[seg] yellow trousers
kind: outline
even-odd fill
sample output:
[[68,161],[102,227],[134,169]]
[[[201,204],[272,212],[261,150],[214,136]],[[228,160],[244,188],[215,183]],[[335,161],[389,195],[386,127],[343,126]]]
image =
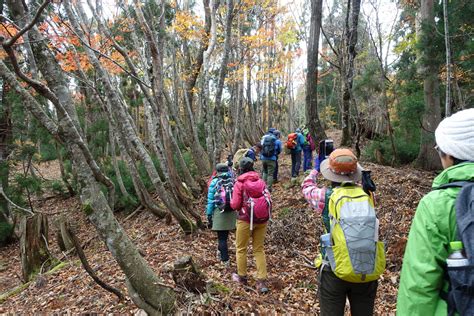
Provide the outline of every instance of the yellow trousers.
[[245,277],[247,274],[247,255],[250,238],[252,238],[253,253],[256,261],[257,273],[257,279],[263,280],[267,278],[267,274],[266,259],[264,251],[264,243],[267,226],[267,224],[253,224],[253,231],[250,230],[250,224],[244,221],[238,220],[236,230],[236,251],[237,271],[239,276]]

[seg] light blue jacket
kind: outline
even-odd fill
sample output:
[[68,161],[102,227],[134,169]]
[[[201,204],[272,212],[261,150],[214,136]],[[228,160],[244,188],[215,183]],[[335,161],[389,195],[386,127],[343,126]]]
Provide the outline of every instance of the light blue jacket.
[[297,142],[295,149],[292,150],[295,152],[301,152],[303,148],[305,142],[305,138],[302,133],[297,133],[297,138],[296,142]]

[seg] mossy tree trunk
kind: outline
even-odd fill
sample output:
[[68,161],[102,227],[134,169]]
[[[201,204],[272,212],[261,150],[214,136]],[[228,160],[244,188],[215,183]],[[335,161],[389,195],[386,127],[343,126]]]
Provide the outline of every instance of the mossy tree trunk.
[[316,142],[326,138],[326,135],[319,118],[318,111],[317,89],[318,71],[318,55],[320,31],[322,20],[322,0],[311,0],[311,17],[310,34],[308,46],[307,64],[308,68],[306,82],[306,109],[306,119],[307,125],[314,140]]
[[[102,192],[99,184],[83,149],[75,135],[76,131],[68,130],[67,117],[61,120],[58,127],[44,112],[41,106],[26,89],[22,87],[4,63],[0,60],[0,76],[4,77],[15,89],[25,101],[25,106],[41,123],[45,128],[56,136],[62,139],[71,155],[77,173],[80,190],[80,196],[84,211],[97,230],[100,236],[114,257],[127,278],[128,289],[133,296],[139,295],[141,302],[153,311],[164,314],[170,313],[174,309],[175,295],[172,289],[162,286],[157,276],[139,253],[137,249],[113,215],[107,200]],[[59,102],[54,106],[61,106]],[[55,134],[60,129],[61,133]]]
[[[97,53],[88,46],[83,46],[92,66],[97,70],[97,75],[104,88],[104,92],[106,96],[106,101],[107,111],[110,116],[110,121],[115,120],[118,134],[120,134],[126,143],[125,149],[130,150],[130,155],[142,162],[149,177],[157,193],[162,201],[170,212],[174,216],[185,233],[191,233],[195,231],[197,227],[186,214],[187,212],[169,189],[167,182],[163,182],[152,160],[151,156],[141,140],[136,133],[136,129],[126,107],[126,100],[120,96],[110,79],[109,74],[100,62]],[[65,2],[65,10],[73,28],[82,42],[87,44],[87,40],[81,27],[79,17],[85,17],[84,9],[79,1],[73,7],[70,2]]]
[[[12,142],[11,104],[6,97],[9,88],[5,82],[2,83],[2,89],[0,105],[0,180],[0,184],[7,193],[9,174],[9,165],[6,159],[10,155]],[[10,241],[13,233],[13,228],[9,221],[9,217],[10,215],[8,201],[0,194],[0,246],[5,244]]]
[[352,91],[353,87],[354,71],[354,62],[357,54],[356,47],[358,35],[358,25],[361,1],[362,0],[347,0],[347,7],[344,34],[345,34],[344,43],[342,70],[343,75],[342,96],[342,100],[343,110],[342,114],[343,120],[343,133],[341,142],[341,146],[351,146],[352,144],[350,112],[351,114],[351,103],[354,104]]
[[[162,286],[160,280],[140,254],[135,246],[113,215],[110,202],[113,197],[109,196],[109,202],[101,191],[101,184],[107,185],[108,191],[113,193],[113,183],[110,187],[110,180],[103,175],[83,139],[81,130],[76,127],[77,120],[73,115],[74,104],[62,71],[48,47],[46,39],[33,27],[28,33],[28,37],[35,43],[34,56],[41,72],[47,79],[46,84],[27,77],[17,66],[15,70],[17,76],[21,76],[36,92],[49,100],[58,114],[58,121],[51,119],[32,94],[22,87],[16,77],[0,59],[0,74],[24,101],[22,105],[59,141],[64,144],[73,160],[74,168],[77,172],[78,183],[83,210],[93,224],[127,278],[130,293],[134,293],[138,295],[142,302],[158,313],[165,314],[171,313],[174,307],[175,295],[172,289]],[[20,11],[23,7],[21,1],[8,1]],[[3,48],[12,51],[8,43],[3,43]],[[17,61],[13,53],[9,56],[10,61]],[[24,17],[26,12],[18,12],[18,17]],[[70,114],[65,108],[72,110]],[[48,58],[53,56],[52,60]]]
[[416,163],[418,167],[427,170],[434,170],[441,169],[441,163],[437,153],[434,147],[436,143],[435,140],[434,132],[441,119],[440,91],[439,86],[438,70],[439,64],[436,63],[436,54],[433,42],[436,33],[434,9],[434,0],[422,0],[417,18],[417,35],[418,39],[421,44],[418,53],[418,67],[417,71],[423,79],[423,86],[425,107],[422,119],[421,140],[420,148]]

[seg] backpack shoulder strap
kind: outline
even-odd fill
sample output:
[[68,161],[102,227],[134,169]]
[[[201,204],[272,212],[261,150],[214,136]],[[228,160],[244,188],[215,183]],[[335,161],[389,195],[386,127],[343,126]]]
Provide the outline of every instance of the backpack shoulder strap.
[[330,230],[330,226],[329,209],[329,205],[330,197],[333,192],[333,189],[329,187],[326,189],[325,196],[325,205],[322,214],[322,218],[324,226],[325,231],[327,234]]
[[335,208],[339,203],[339,202],[345,198],[348,198],[352,200],[361,198],[366,197],[370,197],[360,186],[356,185],[350,185],[346,184],[335,188],[334,190],[337,191],[331,198],[333,199]]
[[462,237],[466,232],[465,231],[471,226],[472,222],[472,215],[470,211],[472,207],[472,201],[474,201],[474,181],[457,181],[442,185],[434,189],[435,190],[457,187],[461,189],[456,199],[455,205],[456,219],[457,229],[456,240],[460,240],[463,241],[464,246],[470,248],[474,249],[474,244],[469,240],[463,240]]
[[445,188],[463,187],[474,183],[473,181],[456,181],[454,182],[453,182],[441,185],[441,186],[434,188],[434,190],[447,189]]
[[472,237],[474,233],[474,220],[473,216],[474,212],[474,182],[469,182],[463,186],[456,200],[455,208],[456,212],[457,234],[457,239],[462,241],[464,246],[465,251],[471,256],[471,263],[472,265],[474,260],[472,257],[474,254],[474,240]]

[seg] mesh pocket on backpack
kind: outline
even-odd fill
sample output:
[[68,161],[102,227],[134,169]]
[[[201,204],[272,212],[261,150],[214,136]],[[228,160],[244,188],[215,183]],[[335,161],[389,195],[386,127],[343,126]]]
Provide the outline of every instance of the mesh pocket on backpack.
[[448,267],[447,269],[450,280],[450,283],[452,290],[449,292],[448,301],[453,303],[456,307],[457,312],[461,315],[474,315],[474,264],[469,266],[455,267]]
[[340,219],[340,224],[345,236],[347,246],[350,259],[353,269],[356,274],[369,274],[374,273],[376,248],[376,243],[374,239],[376,221],[374,216],[359,216],[357,217],[353,217]]

